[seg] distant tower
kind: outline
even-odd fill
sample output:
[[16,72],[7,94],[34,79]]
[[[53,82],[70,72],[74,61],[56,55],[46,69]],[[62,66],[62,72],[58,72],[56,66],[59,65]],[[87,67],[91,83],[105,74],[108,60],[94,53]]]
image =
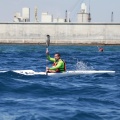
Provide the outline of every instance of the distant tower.
[[91,18],[90,7],[90,0],[89,1],[89,9],[88,18],[88,22],[91,22]]
[[80,13],[77,14],[77,21],[81,23],[85,22],[89,22],[91,20],[90,13],[87,13],[87,7],[85,3],[82,3],[81,5],[81,9]]
[[65,16],[65,22],[69,22],[67,21],[68,17],[67,14],[68,16],[67,11],[66,9]]
[[91,14],[89,12],[88,17],[88,22],[91,22]]
[[22,11],[22,17],[24,22],[30,22],[30,8],[23,8]]
[[113,11],[111,14],[111,22],[115,21],[113,19],[114,15],[113,17]]
[[65,13],[65,17],[64,22],[71,22],[70,17],[70,11],[69,13],[66,9]]
[[85,3],[82,3],[81,8],[81,13],[87,13],[87,7]]
[[35,16],[35,22],[38,22],[38,12],[37,14],[38,10],[36,6],[35,8],[35,14],[34,12]]

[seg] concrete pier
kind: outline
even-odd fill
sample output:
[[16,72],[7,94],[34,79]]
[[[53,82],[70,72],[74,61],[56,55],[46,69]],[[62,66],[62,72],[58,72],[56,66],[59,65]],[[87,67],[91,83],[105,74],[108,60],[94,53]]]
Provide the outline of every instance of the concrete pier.
[[120,45],[120,23],[0,23],[0,43],[15,43],[30,44],[34,43],[35,44],[44,44],[46,39],[46,35],[49,34],[51,37],[51,43],[54,44],[68,44],[75,45],[73,44],[79,45],[77,44],[90,45]]

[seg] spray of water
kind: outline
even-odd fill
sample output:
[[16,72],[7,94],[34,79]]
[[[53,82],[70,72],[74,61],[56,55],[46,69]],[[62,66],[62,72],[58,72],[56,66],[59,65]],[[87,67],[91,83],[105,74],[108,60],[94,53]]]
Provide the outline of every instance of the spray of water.
[[87,63],[82,62],[84,61],[77,61],[76,66],[76,70],[92,70],[95,69],[91,66],[88,66]]

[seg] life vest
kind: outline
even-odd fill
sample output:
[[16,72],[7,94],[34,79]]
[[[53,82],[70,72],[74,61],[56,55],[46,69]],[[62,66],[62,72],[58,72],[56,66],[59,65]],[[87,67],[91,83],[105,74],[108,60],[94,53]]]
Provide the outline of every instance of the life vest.
[[[61,60],[64,62],[64,68],[60,68],[56,69],[56,72],[62,72],[66,71],[66,65],[65,61]],[[58,62],[54,62],[52,66],[57,66]]]

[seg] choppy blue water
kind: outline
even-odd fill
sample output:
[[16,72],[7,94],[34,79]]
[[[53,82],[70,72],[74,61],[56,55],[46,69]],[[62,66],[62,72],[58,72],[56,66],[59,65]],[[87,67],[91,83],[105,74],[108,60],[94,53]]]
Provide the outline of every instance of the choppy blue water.
[[[35,71],[45,71],[46,61],[45,50],[45,46],[33,45],[0,45],[0,71],[9,71],[5,73],[0,73],[0,120],[120,120],[120,46],[105,46],[104,49],[105,51],[102,53],[98,52],[98,48],[95,46],[50,46],[49,48],[51,56],[53,56],[55,52],[60,52],[63,58],[67,63],[67,70],[83,69],[92,70],[90,69],[101,70],[114,70],[117,72],[114,74],[100,74],[86,75],[82,75],[60,78],[49,77],[37,75],[29,76],[21,75],[10,71],[13,70],[22,70],[31,69]],[[49,67],[51,64],[49,62]]]

